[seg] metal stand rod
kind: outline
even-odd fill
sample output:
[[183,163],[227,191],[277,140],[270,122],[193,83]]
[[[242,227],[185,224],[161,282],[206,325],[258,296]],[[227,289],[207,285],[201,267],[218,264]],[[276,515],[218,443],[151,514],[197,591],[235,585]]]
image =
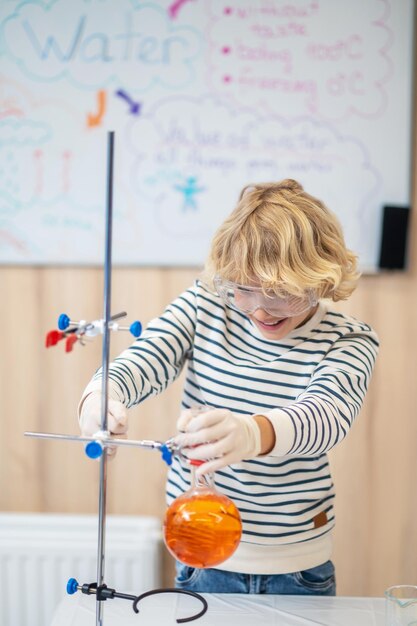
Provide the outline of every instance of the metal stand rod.
[[[104,326],[102,360],[102,403],[101,426],[102,431],[107,431],[108,392],[110,333],[109,324],[111,320],[111,315],[110,311],[111,305],[112,229],[113,192],[114,134],[111,130],[108,134],[107,184],[106,213],[105,252],[104,271]],[[98,519],[97,573],[97,586],[101,586],[104,582],[105,560],[106,501],[107,483],[107,449],[104,448],[100,461]],[[96,606],[96,626],[103,626],[103,602],[97,601]]]

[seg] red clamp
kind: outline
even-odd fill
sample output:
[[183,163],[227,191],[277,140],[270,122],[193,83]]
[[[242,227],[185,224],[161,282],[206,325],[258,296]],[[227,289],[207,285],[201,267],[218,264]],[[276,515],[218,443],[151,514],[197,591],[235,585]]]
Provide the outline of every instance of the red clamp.
[[47,333],[46,338],[45,344],[47,348],[55,345],[67,335],[65,333],[58,330],[52,330]]
[[52,330],[47,333],[46,337],[45,344],[47,348],[56,345],[60,341],[65,338],[66,338],[65,346],[65,350],[67,353],[72,351],[73,345],[78,341],[78,336],[73,333],[69,334],[58,330]]
[[70,334],[72,335],[67,336],[65,350],[67,353],[72,351],[73,346],[76,342],[78,340],[78,336],[74,334]]

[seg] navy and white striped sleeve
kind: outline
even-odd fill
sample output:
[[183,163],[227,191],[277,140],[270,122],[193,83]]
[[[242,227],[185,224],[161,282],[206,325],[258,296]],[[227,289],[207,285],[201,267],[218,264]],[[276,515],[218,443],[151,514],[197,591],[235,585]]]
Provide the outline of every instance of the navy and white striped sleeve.
[[264,414],[273,424],[276,436],[276,443],[269,455],[276,456],[296,455],[310,456],[323,454],[345,438],[361,407],[371,376],[378,350],[378,338],[372,330],[361,333],[351,333],[340,338],[329,351],[317,368],[306,389],[295,402],[285,407],[273,410]]
[[[151,321],[141,337],[134,342],[131,346],[120,354],[109,366],[109,396],[119,400],[129,407],[139,403],[151,396],[159,394],[178,377],[193,346],[196,322],[196,300],[194,288],[190,288],[170,304],[161,316]],[[101,368],[84,391],[83,397],[95,390],[101,389]]]

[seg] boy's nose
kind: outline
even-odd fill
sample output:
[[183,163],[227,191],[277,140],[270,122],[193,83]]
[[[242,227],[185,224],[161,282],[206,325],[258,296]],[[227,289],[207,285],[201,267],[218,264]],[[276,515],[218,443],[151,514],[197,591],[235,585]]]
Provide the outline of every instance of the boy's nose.
[[262,322],[271,319],[271,315],[263,309],[259,307],[251,314],[256,318],[256,319]]

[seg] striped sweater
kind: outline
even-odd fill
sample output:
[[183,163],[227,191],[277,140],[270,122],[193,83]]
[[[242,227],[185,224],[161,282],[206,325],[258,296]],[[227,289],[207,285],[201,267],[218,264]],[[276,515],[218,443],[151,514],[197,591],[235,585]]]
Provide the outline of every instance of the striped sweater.
[[[110,365],[109,395],[129,407],[161,392],[176,379],[186,363],[187,369],[182,402],[184,408],[199,404],[228,409],[238,414],[262,414],[269,418],[275,429],[276,445],[269,454],[226,467],[215,474],[216,488],[232,499],[239,508],[243,524],[242,540],[235,554],[220,567],[225,570],[264,574],[285,573],[306,569],[327,561],[331,552],[331,530],[334,525],[334,491],[326,453],[346,436],[360,408],[368,386],[378,349],[378,338],[369,326],[351,317],[332,311],[322,301],[311,319],[281,340],[266,340],[246,315],[223,304],[219,297],[198,281],[171,304],[160,317],[150,322],[145,332]],[[176,456],[167,479],[167,503],[189,488],[189,471]],[[100,387],[100,371],[86,388],[85,394]]]

